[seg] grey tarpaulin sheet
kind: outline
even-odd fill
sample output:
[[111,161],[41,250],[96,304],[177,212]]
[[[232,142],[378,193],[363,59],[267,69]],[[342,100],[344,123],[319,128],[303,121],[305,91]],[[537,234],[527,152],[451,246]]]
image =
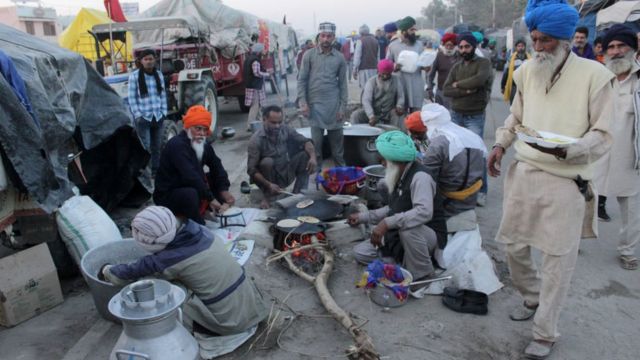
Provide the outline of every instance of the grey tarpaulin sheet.
[[[251,34],[258,33],[259,17],[227,6],[216,0],[163,0],[141,14],[139,18],[161,17],[168,16],[184,16],[194,19],[199,32],[210,33],[210,43],[215,47],[221,49],[224,56],[231,57],[235,54],[241,54],[247,52],[251,44]],[[294,30],[290,26],[264,19],[259,19],[264,21],[269,29],[271,43],[277,43],[281,49],[290,49],[298,45]],[[137,48],[144,44],[158,44],[162,41],[161,30],[140,32],[133,34]],[[172,42],[190,35],[186,29],[167,29],[164,33],[164,42]]]
[[[79,55],[10,27],[0,24],[0,48],[11,58],[24,81],[35,113],[41,124],[38,128],[12,91],[5,79],[0,76],[0,145],[9,163],[14,185],[26,192],[47,212],[51,212],[72,195],[71,189],[74,185],[69,179],[68,155],[83,150],[82,165],[89,184],[78,184],[83,193],[101,196],[95,201],[108,210],[127,196],[136,183],[137,176],[148,160],[148,154],[142,147],[134,131],[128,110],[124,106],[121,98],[109,87],[95,70]],[[105,149],[105,144],[118,144],[121,148]]]

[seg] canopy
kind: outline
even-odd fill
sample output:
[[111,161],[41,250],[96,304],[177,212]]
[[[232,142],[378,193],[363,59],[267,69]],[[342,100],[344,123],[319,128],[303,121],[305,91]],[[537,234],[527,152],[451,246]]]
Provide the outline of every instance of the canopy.
[[599,32],[606,29],[617,23],[636,22],[640,19],[640,1],[619,1],[619,2],[599,11],[597,14],[596,26]]
[[[77,53],[90,60],[94,61],[98,59],[98,55],[96,49],[96,43],[94,38],[89,32],[95,24],[103,24],[112,22],[106,12],[88,8],[82,8],[78,13],[74,20],[61,34],[58,39],[58,44],[62,47]],[[106,40],[100,50],[100,57],[109,56],[109,40]],[[119,52],[126,55],[127,59],[121,59],[125,61],[131,60],[131,47],[126,51]],[[119,48],[123,46],[122,42],[118,41],[114,41],[115,48]],[[130,34],[127,34],[127,43],[132,45],[132,38]],[[114,48],[114,53],[118,52]]]

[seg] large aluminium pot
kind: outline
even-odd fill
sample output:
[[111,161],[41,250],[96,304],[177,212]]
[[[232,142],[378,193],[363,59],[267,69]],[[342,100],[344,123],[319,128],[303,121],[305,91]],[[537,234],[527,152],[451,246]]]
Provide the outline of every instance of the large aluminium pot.
[[91,249],[82,257],[80,266],[82,274],[89,287],[94,303],[99,314],[106,319],[115,322],[120,323],[119,319],[111,314],[108,309],[108,304],[112,297],[122,289],[122,286],[117,286],[108,282],[98,279],[97,275],[101,268],[105,264],[113,264],[130,263],[150,253],[139,247],[133,239],[127,239],[107,243],[95,248]]

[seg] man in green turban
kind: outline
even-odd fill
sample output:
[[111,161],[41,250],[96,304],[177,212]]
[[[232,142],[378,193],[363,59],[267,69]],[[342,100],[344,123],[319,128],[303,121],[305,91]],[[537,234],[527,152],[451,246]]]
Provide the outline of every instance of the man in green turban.
[[[362,223],[376,224],[372,231],[370,241],[364,241],[354,247],[354,256],[357,261],[367,264],[380,257],[390,257],[410,271],[415,281],[434,277],[434,266],[430,257],[440,244],[442,249],[446,243],[441,244],[435,231],[426,225],[431,221],[434,213],[433,202],[436,189],[436,184],[430,175],[426,172],[426,168],[416,161],[417,152],[413,140],[407,135],[399,131],[392,131],[381,134],[376,140],[376,148],[384,159],[382,164],[386,167],[385,179],[389,193],[389,204],[383,208],[350,215],[348,219],[350,225],[355,226]],[[414,294],[424,287],[417,286],[410,289]],[[446,242],[446,228],[443,235]]]

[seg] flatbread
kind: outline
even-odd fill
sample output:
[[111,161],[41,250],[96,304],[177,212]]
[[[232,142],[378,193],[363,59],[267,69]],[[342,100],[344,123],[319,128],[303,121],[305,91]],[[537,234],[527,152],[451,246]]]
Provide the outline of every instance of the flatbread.
[[278,227],[287,228],[293,228],[298,227],[303,224],[302,223],[301,221],[294,219],[282,219],[284,220],[280,220],[277,224]]
[[318,218],[310,216],[300,216],[296,219],[303,223],[316,224],[320,223],[320,221]]
[[535,138],[542,138],[542,136],[535,130],[529,127],[522,125],[516,125],[515,127],[515,131],[516,131]]
[[310,206],[314,203],[314,201],[310,199],[305,199],[296,204],[296,206],[298,209],[302,209],[306,208]]

